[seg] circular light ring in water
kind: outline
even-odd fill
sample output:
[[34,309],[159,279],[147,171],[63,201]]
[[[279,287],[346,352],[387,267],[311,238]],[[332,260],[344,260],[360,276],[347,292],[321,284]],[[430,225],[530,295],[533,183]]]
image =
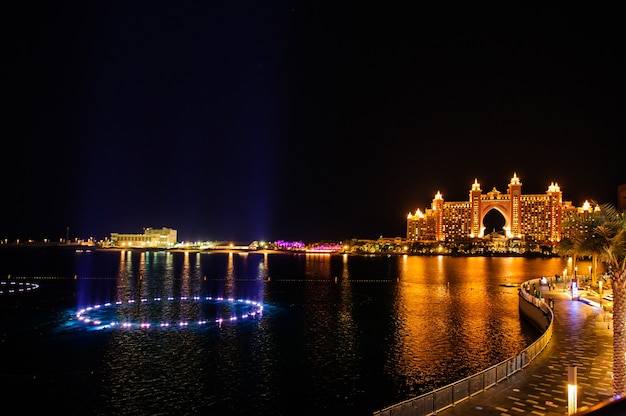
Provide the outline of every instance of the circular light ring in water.
[[4,281],[0,281],[0,294],[12,294],[26,292],[34,290],[39,288],[39,285],[35,283],[27,282]]
[[175,322],[164,320],[157,321],[147,320],[122,319],[120,320],[106,317],[107,312],[113,312],[122,307],[137,304],[135,300],[121,302],[98,304],[80,309],[76,314],[76,318],[82,323],[99,328],[139,328],[143,329],[156,328],[173,328],[202,327],[213,323],[219,326],[226,322],[233,322],[244,319],[253,318],[261,315],[264,307],[261,303],[249,300],[229,298],[225,299],[220,297],[215,298],[211,297],[184,297],[176,298],[170,297],[165,299],[157,298],[149,299],[143,298],[139,301],[140,305],[159,304],[166,303],[187,302],[210,303],[215,306],[232,308],[235,312],[227,316],[217,316],[207,319],[198,319],[194,320],[182,319]]

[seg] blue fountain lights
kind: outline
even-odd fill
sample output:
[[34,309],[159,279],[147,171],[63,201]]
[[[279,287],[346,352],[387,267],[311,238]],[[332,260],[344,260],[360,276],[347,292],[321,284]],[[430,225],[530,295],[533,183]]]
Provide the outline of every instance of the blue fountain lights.
[[[159,328],[186,328],[191,326],[202,327],[214,322],[219,327],[225,322],[234,322],[243,319],[254,318],[262,315],[263,307],[261,303],[250,300],[218,297],[199,297],[197,296],[192,298],[184,297],[177,298],[171,297],[166,298],[166,302],[186,301],[207,302],[211,302],[217,305],[231,306],[236,312],[237,306],[241,306],[241,314],[233,314],[227,317],[216,317],[212,319],[186,320],[181,320],[177,322],[160,321],[156,322],[143,321],[139,322],[128,319],[120,321],[112,319],[110,320],[105,320],[95,317],[91,317],[98,312],[107,309],[113,310],[126,304],[133,304],[137,301],[133,299],[126,302],[119,301],[112,303],[97,304],[83,308],[76,312],[76,318],[83,323],[100,329],[113,328],[120,328],[127,329],[138,328],[142,329]],[[151,299],[143,298],[138,301],[142,303],[161,302],[162,298],[156,297]]]
[[29,282],[2,281],[0,282],[0,295],[5,294],[13,294],[31,291],[39,288],[39,285],[35,283]]

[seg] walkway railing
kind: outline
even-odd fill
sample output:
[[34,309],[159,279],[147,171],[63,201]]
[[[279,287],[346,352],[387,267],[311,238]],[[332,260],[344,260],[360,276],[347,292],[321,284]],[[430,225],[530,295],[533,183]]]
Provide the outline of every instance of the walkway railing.
[[519,301],[530,303],[540,309],[546,314],[550,316],[550,323],[547,329],[535,342],[515,356],[478,373],[435,390],[390,406],[374,413],[378,416],[394,416],[398,415],[423,416],[431,415],[453,406],[499,383],[528,365],[531,361],[541,353],[551,339],[553,331],[553,313],[543,299],[535,297],[524,290],[525,285],[521,285],[519,292]]

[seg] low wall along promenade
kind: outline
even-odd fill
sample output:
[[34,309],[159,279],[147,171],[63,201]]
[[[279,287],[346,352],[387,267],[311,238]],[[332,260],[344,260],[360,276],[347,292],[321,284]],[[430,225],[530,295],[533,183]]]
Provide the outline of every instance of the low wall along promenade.
[[373,413],[377,416],[388,416],[403,415],[426,416],[435,414],[480,393],[502,381],[525,367],[536,357],[541,353],[551,339],[553,330],[553,314],[551,310],[542,298],[535,297],[526,291],[528,284],[522,284],[519,291],[519,312],[543,333],[535,342],[515,356],[473,375],[435,390],[390,406]]

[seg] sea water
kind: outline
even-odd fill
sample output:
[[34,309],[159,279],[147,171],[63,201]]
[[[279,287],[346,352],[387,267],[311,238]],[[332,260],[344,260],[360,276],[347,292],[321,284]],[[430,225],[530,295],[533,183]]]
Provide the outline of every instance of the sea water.
[[[516,283],[543,275],[554,276],[564,269],[564,260],[557,258],[410,256],[361,256],[291,253],[234,252],[230,253],[2,248],[0,252],[0,283],[30,282],[38,288],[26,291],[3,291],[0,295],[0,350],[3,362],[1,373],[4,400],[13,402],[19,414],[42,411],[64,414],[202,415],[211,414],[248,415],[335,414],[371,415],[374,411],[461,379],[515,355],[540,335],[519,315]],[[76,313],[87,308],[86,321]]]

